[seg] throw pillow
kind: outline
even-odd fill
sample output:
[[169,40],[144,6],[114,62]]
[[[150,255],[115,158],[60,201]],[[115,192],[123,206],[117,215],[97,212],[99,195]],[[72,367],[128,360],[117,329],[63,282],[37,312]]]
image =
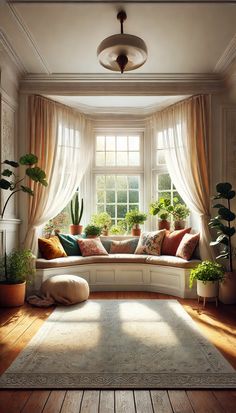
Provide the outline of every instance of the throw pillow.
[[136,238],[135,239],[131,239],[118,241],[112,241],[111,247],[110,249],[110,253],[115,254],[115,253],[126,254],[134,254],[135,251],[137,247],[138,241],[140,239]]
[[110,252],[111,244],[112,244],[112,240],[108,239],[101,238],[101,242],[104,247],[108,253]]
[[41,253],[43,258],[50,260],[51,259],[63,257],[67,256],[67,255],[63,247],[60,242],[59,238],[56,236],[54,236],[47,239],[45,238],[39,238],[38,241],[39,249]]
[[100,239],[98,238],[95,238],[91,239],[78,239],[77,241],[81,251],[82,255],[82,256],[86,257],[87,256],[104,255],[108,255],[108,253],[102,244]]
[[58,233],[57,235],[65,251],[68,256],[75,256],[82,255],[77,242],[78,238],[80,238],[80,236],[76,236],[69,234],[64,234]]
[[135,254],[142,254],[157,255],[157,256],[161,255],[161,247],[163,239],[165,235],[166,231],[165,229],[162,230],[150,232],[143,232],[140,237],[138,245],[135,251]]
[[199,233],[197,234],[185,234],[183,238],[180,243],[176,253],[176,256],[180,257],[186,260],[190,260],[197,245],[199,241]]
[[187,229],[177,230],[176,230],[172,232],[166,232],[166,234],[162,244],[161,254],[164,255],[168,255],[175,256],[176,254],[177,249],[182,239],[186,233],[190,233],[191,229],[192,228],[185,228]]

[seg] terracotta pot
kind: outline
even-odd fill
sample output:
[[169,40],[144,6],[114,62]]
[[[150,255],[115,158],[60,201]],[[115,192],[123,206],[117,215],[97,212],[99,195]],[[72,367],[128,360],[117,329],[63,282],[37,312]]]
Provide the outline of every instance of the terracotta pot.
[[73,235],[78,235],[82,233],[83,227],[82,225],[77,225],[71,224],[70,227],[70,233]]
[[227,304],[236,304],[236,273],[235,271],[233,272],[226,272],[225,275],[224,281],[220,283],[219,294],[219,298],[222,303]]
[[170,230],[170,222],[166,220],[158,220],[158,228],[159,230],[163,229]]
[[209,298],[212,297],[218,297],[219,288],[219,284],[218,280],[213,282],[211,281],[207,281],[204,283],[203,281],[199,280],[197,280],[197,292],[198,296],[203,297]]
[[0,284],[0,306],[3,307],[15,307],[20,306],[24,304],[26,288],[26,282],[18,284]]
[[93,238],[98,238],[98,235],[86,235],[86,238],[92,239]]
[[135,228],[137,227],[131,229],[131,235],[134,236],[140,236],[141,234],[141,229],[139,228]]
[[174,221],[174,229],[176,230],[180,230],[185,228],[186,221],[184,220],[177,220],[179,221]]

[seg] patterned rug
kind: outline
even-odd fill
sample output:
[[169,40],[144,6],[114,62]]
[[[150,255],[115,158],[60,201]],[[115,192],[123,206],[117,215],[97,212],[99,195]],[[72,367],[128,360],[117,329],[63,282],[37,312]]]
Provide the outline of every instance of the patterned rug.
[[191,318],[176,300],[90,300],[84,303],[66,308],[62,307],[57,307],[27,346],[19,355],[9,368],[0,378],[0,387],[5,388],[132,388],[130,389],[146,388],[236,388],[236,372],[217,350],[207,340],[198,329]]

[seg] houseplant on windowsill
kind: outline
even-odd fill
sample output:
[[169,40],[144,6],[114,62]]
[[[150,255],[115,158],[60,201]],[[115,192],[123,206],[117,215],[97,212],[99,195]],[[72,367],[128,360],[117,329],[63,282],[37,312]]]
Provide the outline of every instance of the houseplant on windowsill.
[[177,230],[183,229],[185,228],[186,218],[190,215],[190,211],[188,207],[184,204],[181,204],[178,199],[179,198],[174,198],[175,205],[174,205],[173,209],[172,214],[174,221],[174,229]]
[[149,210],[150,214],[154,216],[158,215],[159,218],[158,223],[158,228],[161,229],[165,229],[169,230],[170,228],[170,222],[168,219],[170,216],[173,209],[173,207],[171,204],[171,200],[167,198],[160,198],[160,199],[150,204],[150,208]]
[[125,220],[127,223],[129,230],[131,229],[131,235],[134,236],[140,236],[141,232],[140,225],[145,223],[143,222],[145,222],[147,218],[147,214],[146,214],[135,209],[136,210],[132,210],[126,213]]
[[87,238],[95,238],[101,235],[101,227],[90,224],[86,226],[84,230],[86,237]]
[[[25,295],[25,283],[33,273],[33,268],[32,263],[34,258],[30,250],[15,250],[8,258],[6,252],[3,253],[3,267],[0,285],[0,297],[4,297],[4,306],[11,306],[23,304]],[[2,177],[0,180],[0,190],[11,191],[6,200],[1,213],[1,219],[3,218],[8,204],[12,196],[19,192],[25,192],[31,196],[35,195],[33,191],[30,187],[23,185],[23,184],[26,179],[34,181],[46,187],[47,186],[46,175],[44,171],[36,165],[38,161],[37,155],[31,154],[27,154],[19,158],[19,162],[6,160],[1,164],[8,165],[1,173]],[[13,298],[13,290],[16,290],[16,295],[18,290],[21,290],[21,299],[14,301]],[[19,177],[15,171],[19,170],[20,175]],[[6,298],[9,297],[9,302]]]
[[211,219],[209,223],[209,227],[216,230],[217,236],[216,240],[211,242],[210,245],[220,247],[220,252],[216,259],[223,260],[225,261],[225,269],[226,269],[224,281],[220,286],[220,290],[219,297],[222,302],[226,304],[232,304],[236,303],[236,273],[233,267],[233,256],[232,237],[235,236],[236,229],[232,224],[235,219],[235,214],[231,208],[231,202],[235,197],[235,193],[230,183],[226,182],[227,183],[217,183],[216,188],[217,193],[213,200],[223,199],[226,203],[226,207],[223,203],[215,203],[212,207],[217,209],[217,216]]
[[224,277],[223,267],[219,264],[212,261],[206,260],[198,264],[196,268],[192,269],[190,273],[189,285],[191,289],[194,281],[197,280],[197,292],[198,296],[206,298],[214,297],[218,297],[219,281],[222,281]]
[[102,213],[94,214],[92,215],[91,220],[91,224],[97,226],[98,226],[101,228],[101,232],[103,236],[108,236],[110,227],[111,227],[112,221],[112,219],[110,215],[106,212],[100,212]]
[[72,224],[70,226],[70,233],[73,235],[77,235],[82,233],[83,227],[80,223],[83,215],[83,206],[84,208],[83,201],[83,197],[81,201],[81,205],[80,207],[79,196],[77,192],[75,195],[74,202],[72,198],[70,205],[70,208]]

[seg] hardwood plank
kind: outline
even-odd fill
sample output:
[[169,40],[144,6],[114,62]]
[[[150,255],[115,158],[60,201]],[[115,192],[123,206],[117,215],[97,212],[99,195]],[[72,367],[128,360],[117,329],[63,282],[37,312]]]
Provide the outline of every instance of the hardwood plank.
[[101,390],[100,394],[99,413],[114,413],[115,411],[115,396],[114,391],[110,390],[106,391]]
[[219,401],[225,412],[230,413],[235,413],[236,407],[236,391],[228,390],[215,390],[217,391],[213,391],[213,393],[217,400]]
[[197,411],[197,413],[206,413],[204,412],[213,413],[223,413],[223,410],[218,400],[216,399],[211,391],[197,390],[192,390],[186,392],[194,411]]
[[1,391],[0,394],[0,412],[3,413],[17,413],[21,411],[29,398],[32,392],[31,390],[17,390],[13,391],[9,390],[10,391]]
[[80,413],[98,413],[99,403],[99,391],[95,390],[90,390],[92,391],[87,390],[85,391],[84,392],[81,407]]
[[81,390],[70,390],[66,392],[65,398],[63,403],[62,408],[60,413],[71,413],[80,412],[80,408],[83,395],[83,391]]
[[34,390],[31,394],[22,411],[22,413],[33,413],[31,412],[37,413],[41,413],[47,401],[50,394],[50,390]]
[[134,391],[134,395],[136,408],[137,413],[144,413],[142,412],[149,413],[153,413],[152,401],[151,400],[150,392],[145,390],[136,390],[138,391]]
[[173,410],[170,403],[167,391],[163,390],[151,390],[151,396],[154,412],[155,413],[173,413]]
[[127,413],[127,412],[131,413],[135,413],[135,409],[134,396],[133,391],[129,390],[128,391],[122,390],[119,390],[115,391],[115,412],[118,413]]
[[65,396],[66,391],[62,390],[55,390],[51,391],[51,392],[43,410],[43,413],[59,413],[61,409]]
[[[174,413],[194,413],[193,407],[192,409],[192,407],[185,391],[175,390],[169,390],[168,392],[170,400]],[[195,412],[195,413],[199,413],[197,412]]]

